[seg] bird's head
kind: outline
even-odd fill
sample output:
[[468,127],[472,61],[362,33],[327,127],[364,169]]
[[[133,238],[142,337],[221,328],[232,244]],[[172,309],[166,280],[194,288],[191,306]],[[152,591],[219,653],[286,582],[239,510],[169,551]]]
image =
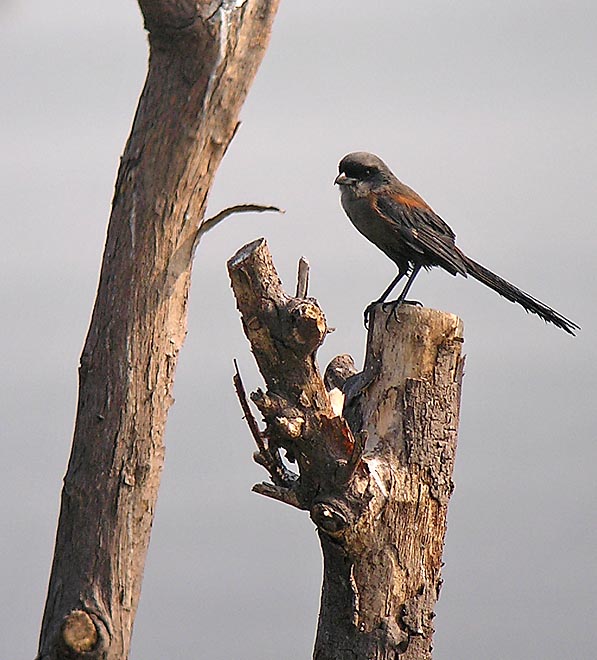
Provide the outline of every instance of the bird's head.
[[339,162],[339,173],[334,182],[342,188],[340,190],[349,189],[358,196],[365,195],[371,190],[377,187],[385,184],[391,181],[393,175],[385,163],[377,156],[371,153],[365,152],[355,152],[347,155]]

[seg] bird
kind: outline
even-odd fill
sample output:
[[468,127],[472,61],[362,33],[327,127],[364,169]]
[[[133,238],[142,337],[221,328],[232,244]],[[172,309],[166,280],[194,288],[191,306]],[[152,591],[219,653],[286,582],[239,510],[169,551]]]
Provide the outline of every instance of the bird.
[[465,255],[456,245],[456,235],[449,225],[439,216],[419,194],[398,179],[384,162],[376,155],[366,152],[353,152],[343,157],[338,166],[339,173],[334,182],[339,186],[341,206],[356,229],[390,258],[397,265],[398,273],[378,299],[368,305],[365,311],[365,327],[375,305],[383,304],[402,278],[407,277],[405,285],[397,299],[391,303],[393,314],[396,318],[397,310],[404,300],[420,270],[440,267],[452,275],[471,276],[511,302],[519,304],[527,311],[573,335],[580,326]]

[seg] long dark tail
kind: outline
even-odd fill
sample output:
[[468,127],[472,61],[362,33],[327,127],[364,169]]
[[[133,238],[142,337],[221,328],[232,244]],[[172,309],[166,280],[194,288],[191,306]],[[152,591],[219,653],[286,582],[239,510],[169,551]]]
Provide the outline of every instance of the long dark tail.
[[570,334],[575,336],[575,330],[580,330],[579,326],[559,313],[500,277],[468,257],[461,253],[468,274],[510,301],[519,304],[528,312],[536,314],[545,321],[553,324]]

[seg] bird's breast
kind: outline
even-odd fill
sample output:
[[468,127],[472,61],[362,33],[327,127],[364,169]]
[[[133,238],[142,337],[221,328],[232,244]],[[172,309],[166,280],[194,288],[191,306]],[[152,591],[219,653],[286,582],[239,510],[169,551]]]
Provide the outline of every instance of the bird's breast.
[[387,255],[391,260],[400,265],[404,263],[404,245],[397,227],[390,227],[387,221],[382,218],[366,197],[357,197],[351,190],[343,189],[341,193],[341,204],[349,219],[358,231]]

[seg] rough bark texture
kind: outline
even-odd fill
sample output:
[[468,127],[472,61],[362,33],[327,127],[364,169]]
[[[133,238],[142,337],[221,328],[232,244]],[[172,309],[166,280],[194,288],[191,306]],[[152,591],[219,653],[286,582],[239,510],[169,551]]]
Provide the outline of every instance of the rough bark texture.
[[236,129],[238,112],[266,48],[278,0],[197,1],[139,0],[151,44],[148,75],[118,174],[97,296],[79,370],[79,399],[72,451],[65,480],[52,570],[40,637],[39,658],[84,657],[124,660],[128,654],[164,454],[163,437],[178,353],[186,333],[187,299],[192,259],[213,176]]
[[[392,320],[377,306],[369,331],[364,370],[357,374],[348,355],[335,358],[326,371],[327,393],[314,357],[328,330],[324,315],[313,298],[290,298],[283,291],[263,239],[243,247],[229,262],[229,271],[245,331],[268,389],[251,395],[266,423],[264,432],[251,428],[259,446],[255,459],[269,470],[273,483],[256,484],[255,491],[308,511],[318,528],[324,556],[324,580],[314,656],[315,660],[426,660],[432,658],[433,610],[441,586],[440,570],[457,437],[460,390],[463,368],[461,322],[454,315],[405,305]],[[298,464],[298,474],[282,474],[273,468],[279,461],[281,448]],[[344,396],[343,417],[336,402],[341,389]]]

